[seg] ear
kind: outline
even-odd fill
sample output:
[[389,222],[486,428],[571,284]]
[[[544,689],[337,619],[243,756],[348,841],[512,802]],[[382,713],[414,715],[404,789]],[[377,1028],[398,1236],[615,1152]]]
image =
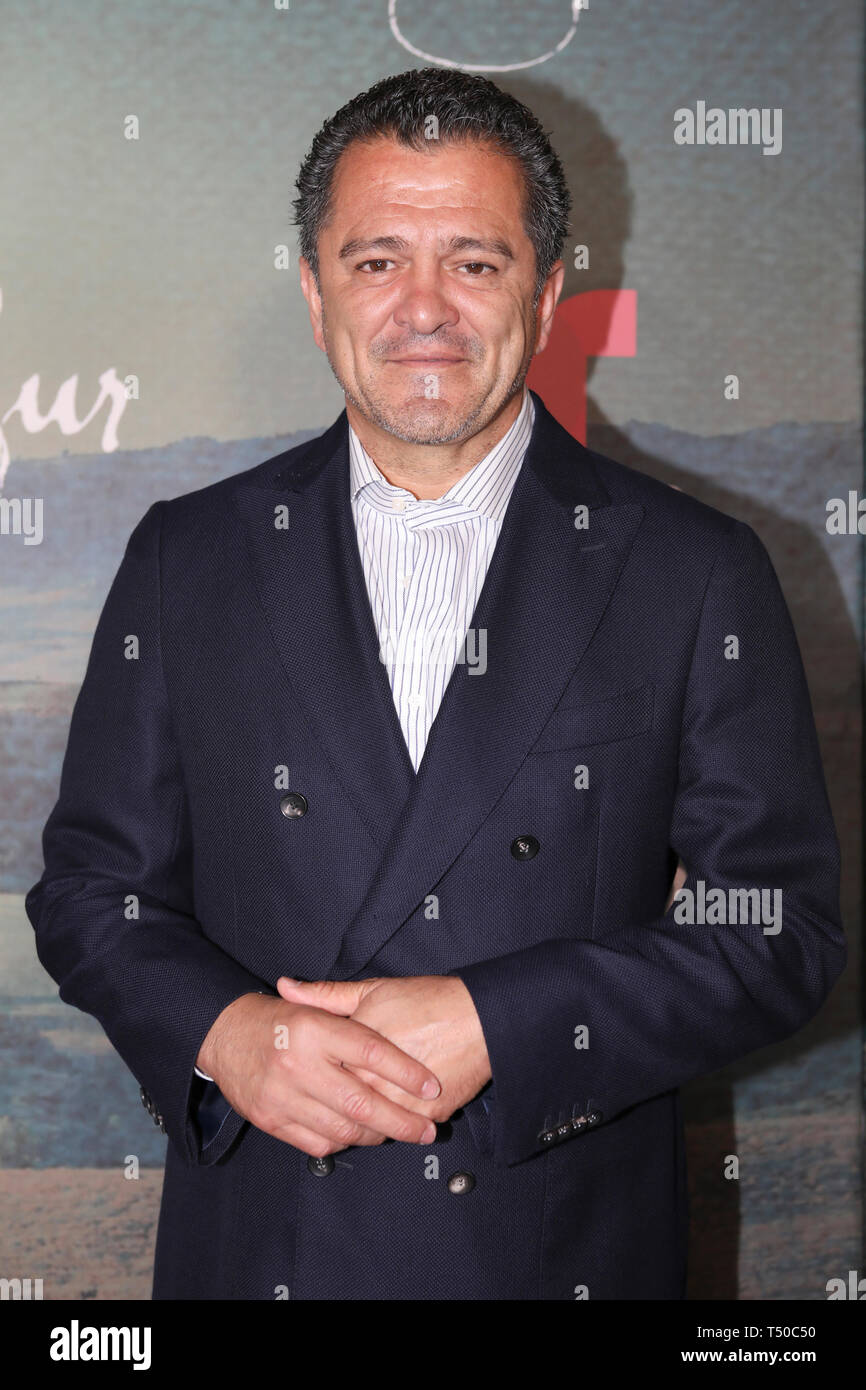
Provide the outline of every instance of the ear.
[[546,346],[550,336],[556,307],[563,288],[565,272],[564,262],[560,259],[553,265],[543,288],[536,311],[536,336],[535,353],[540,353]]
[[311,267],[305,258],[301,257],[299,261],[299,269],[301,289],[307,302],[314,339],[318,347],[324,352],[325,348],[324,338],[322,330],[322,302],[317,283]]

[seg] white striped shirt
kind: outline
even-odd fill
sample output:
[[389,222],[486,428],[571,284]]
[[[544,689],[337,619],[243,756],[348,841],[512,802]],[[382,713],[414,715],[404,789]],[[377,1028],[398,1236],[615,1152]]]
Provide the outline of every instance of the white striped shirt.
[[468,633],[469,626],[533,428],[535,409],[527,389],[518,416],[502,439],[440,498],[425,500],[389,483],[367,453],[353,428],[349,429],[351,503],[366,584],[397,713],[413,766],[417,772],[431,727],[458,658],[482,674],[486,664],[486,633]]

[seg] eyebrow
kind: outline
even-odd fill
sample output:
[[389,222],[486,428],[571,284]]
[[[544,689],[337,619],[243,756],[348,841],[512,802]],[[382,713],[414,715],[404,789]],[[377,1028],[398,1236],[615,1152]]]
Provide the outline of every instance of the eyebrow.
[[[350,258],[364,251],[379,250],[405,253],[411,250],[410,243],[401,237],[393,235],[384,235],[376,238],[353,238],[344,243],[338,254],[340,259]],[[470,250],[477,250],[501,256],[508,260],[514,260],[514,254],[507,242],[498,238],[485,239],[466,236],[453,236],[442,248],[446,254]]]

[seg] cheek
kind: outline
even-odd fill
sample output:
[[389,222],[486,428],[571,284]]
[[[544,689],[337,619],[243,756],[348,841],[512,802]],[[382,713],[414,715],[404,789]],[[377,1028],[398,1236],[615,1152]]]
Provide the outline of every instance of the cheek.
[[343,324],[335,325],[329,319],[328,323],[327,342],[329,356],[343,370],[351,373],[358,366],[363,367],[366,357],[362,347],[363,339],[358,335],[356,330],[351,331]]
[[529,337],[534,327],[527,322],[523,306],[515,302],[490,306],[490,312],[482,315],[476,315],[475,330],[479,339],[484,345],[489,356],[505,360],[519,361],[524,354]]
[[[339,325],[331,329],[331,339],[335,353],[343,362],[356,364],[363,369],[369,369],[378,365],[375,356],[371,356],[370,345],[387,339],[389,319],[379,313],[373,318],[360,312],[348,318],[341,318]],[[393,338],[393,322],[391,324]]]

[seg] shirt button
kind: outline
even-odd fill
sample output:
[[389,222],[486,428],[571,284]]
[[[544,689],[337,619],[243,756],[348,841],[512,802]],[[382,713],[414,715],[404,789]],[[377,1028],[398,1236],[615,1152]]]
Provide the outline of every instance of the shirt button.
[[396,512],[405,512],[407,505],[405,498],[395,498],[392,503],[392,509]]

